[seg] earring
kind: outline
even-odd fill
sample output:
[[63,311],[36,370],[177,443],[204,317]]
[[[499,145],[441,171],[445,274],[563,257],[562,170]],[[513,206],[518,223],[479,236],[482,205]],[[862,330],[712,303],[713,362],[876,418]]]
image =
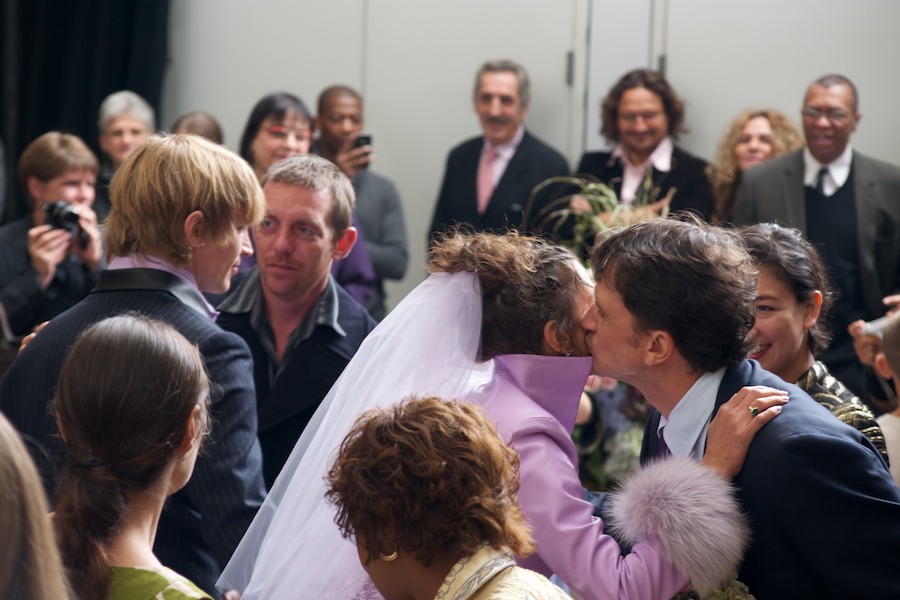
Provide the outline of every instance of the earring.
[[384,556],[381,557],[381,559],[387,562],[391,562],[397,559],[398,558],[398,554],[396,550],[395,551],[388,555]]

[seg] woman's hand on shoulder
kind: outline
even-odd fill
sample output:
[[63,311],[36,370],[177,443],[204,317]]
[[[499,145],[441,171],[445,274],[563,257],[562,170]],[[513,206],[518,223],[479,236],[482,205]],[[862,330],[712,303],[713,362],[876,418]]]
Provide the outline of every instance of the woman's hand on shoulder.
[[720,407],[708,429],[706,451],[701,463],[728,479],[738,474],[743,466],[750,444],[758,431],[781,412],[781,408],[788,400],[788,392],[763,386],[749,386],[741,389],[727,402]]

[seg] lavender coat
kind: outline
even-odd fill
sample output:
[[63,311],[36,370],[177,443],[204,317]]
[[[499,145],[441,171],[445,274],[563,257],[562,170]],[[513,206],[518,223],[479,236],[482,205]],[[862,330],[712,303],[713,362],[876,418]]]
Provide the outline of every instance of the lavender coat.
[[472,400],[481,405],[491,417],[503,438],[515,448],[520,457],[520,480],[519,501],[532,528],[537,547],[537,554],[519,562],[522,566],[546,575],[554,572],[585,600],[610,599],[669,599],[681,590],[688,581],[662,554],[659,544],[653,540],[636,543],[631,553],[623,557],[615,540],[604,532],[604,523],[593,515],[593,506],[585,500],[577,471],[577,454],[571,438],[580,396],[591,366],[591,357],[572,358],[529,355],[496,356],[494,378]]

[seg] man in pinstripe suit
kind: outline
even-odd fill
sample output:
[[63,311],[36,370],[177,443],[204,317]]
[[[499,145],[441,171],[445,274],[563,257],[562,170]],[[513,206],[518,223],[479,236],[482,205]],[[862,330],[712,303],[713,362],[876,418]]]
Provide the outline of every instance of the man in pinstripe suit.
[[215,311],[204,301],[201,291],[225,293],[242,255],[251,251],[247,228],[262,219],[264,205],[261,190],[251,169],[232,153],[194,135],[149,139],[124,162],[110,186],[112,209],[107,221],[106,239],[109,267],[88,297],[52,321],[17,357],[0,386],[0,407],[29,442],[48,488],[52,488],[57,468],[65,454],[49,407],[59,370],[68,348],[88,325],[113,315],[135,312],[170,323],[199,348],[212,383],[212,429],[190,482],[169,500],[159,522],[155,550],[162,563],[189,578],[213,595],[214,583],[264,498],[250,353],[245,343],[236,335],[225,332],[214,324]]

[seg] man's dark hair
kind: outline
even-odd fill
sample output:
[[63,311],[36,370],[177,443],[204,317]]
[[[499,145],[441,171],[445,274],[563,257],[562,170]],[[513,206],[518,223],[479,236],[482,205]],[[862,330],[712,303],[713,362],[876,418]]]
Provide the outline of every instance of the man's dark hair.
[[305,120],[311,127],[312,123],[312,116],[303,101],[295,95],[284,92],[275,92],[267,95],[260,99],[253,108],[244,129],[239,146],[239,155],[253,166],[254,161],[251,150],[251,146],[259,131],[264,120],[268,117],[273,117],[278,121],[283,120],[287,114],[292,113],[300,119]]
[[317,106],[317,115],[320,116],[324,113],[328,101],[333,98],[346,97],[350,97],[358,101],[362,105],[363,100],[361,95],[355,90],[347,85],[333,85],[323,90],[318,97]]
[[621,99],[626,91],[636,88],[644,88],[655,94],[661,99],[668,121],[668,133],[673,139],[677,139],[680,133],[686,132],[684,125],[684,104],[666,79],[660,72],[648,69],[636,69],[625,74],[615,83],[601,103],[601,134],[609,141],[617,141],[621,138],[618,123],[618,110]]
[[814,81],[812,85],[819,85],[826,88],[841,85],[847,86],[851,92],[853,100],[853,111],[854,113],[858,112],[859,106],[859,100],[858,91],[854,83],[848,77],[838,74],[829,74],[821,77]]
[[758,266],[770,268],[773,275],[790,289],[798,303],[808,302],[817,290],[822,293],[822,302],[819,317],[808,333],[808,346],[811,353],[817,357],[828,348],[831,336],[827,321],[836,293],[829,282],[827,270],[821,256],[813,244],[803,238],[799,230],[770,223],[763,223],[747,226],[738,230],[751,257]]
[[736,233],[699,223],[660,218],[609,231],[599,237],[590,255],[596,282],[604,281],[620,294],[626,307],[633,317],[637,331],[664,330],[671,335],[678,350],[693,368],[707,372],[734,365],[744,358],[752,344],[746,337],[754,322],[757,271]]

